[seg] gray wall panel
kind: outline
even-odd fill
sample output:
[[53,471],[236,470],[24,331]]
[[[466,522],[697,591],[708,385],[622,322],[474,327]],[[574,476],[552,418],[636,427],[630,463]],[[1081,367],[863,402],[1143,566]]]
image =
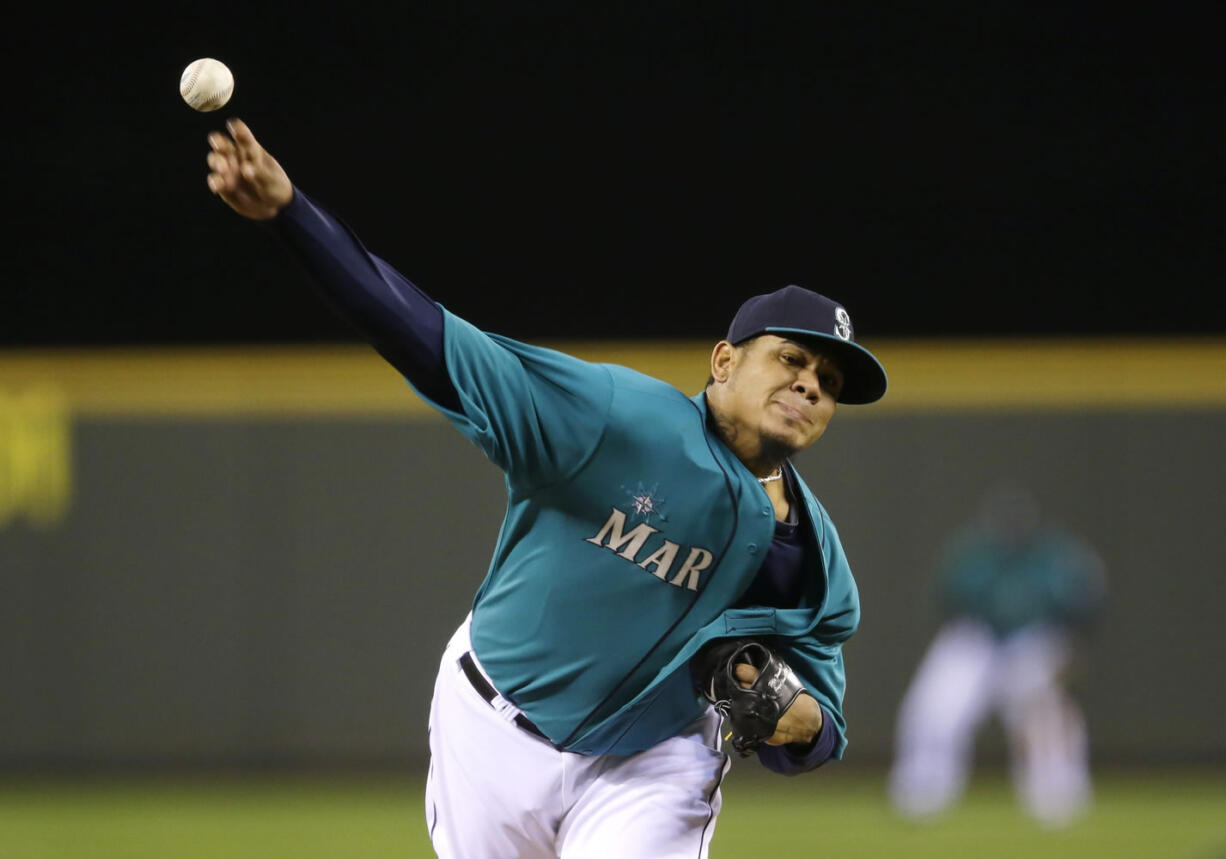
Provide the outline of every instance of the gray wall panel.
[[78,491],[71,517],[57,530],[38,535],[13,522],[0,536],[0,562],[19,594],[4,610],[0,641],[5,653],[19,653],[8,688],[24,689],[0,717],[0,754],[5,758],[320,758],[416,755],[422,750],[429,693],[441,645],[464,614],[485,570],[502,511],[502,476],[468,442],[439,423],[257,423],[249,426],[208,422],[197,425],[88,423],[77,430]]

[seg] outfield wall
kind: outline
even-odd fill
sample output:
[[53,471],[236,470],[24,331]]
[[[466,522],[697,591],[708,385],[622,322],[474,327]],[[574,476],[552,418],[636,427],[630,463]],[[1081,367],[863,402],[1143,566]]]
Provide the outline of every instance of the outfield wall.
[[[438,655],[484,573],[503,507],[502,476],[462,437],[423,406],[394,372],[366,348],[0,353],[0,766],[157,763],[417,763],[425,758],[425,715]],[[880,406],[841,408],[823,442],[797,458],[797,465],[834,516],[856,573],[864,609],[861,631],[847,646],[852,759],[887,759],[896,705],[936,622],[931,599],[931,563],[943,537],[973,513],[979,492],[1003,476],[1027,482],[1053,518],[1085,534],[1107,561],[1110,594],[1081,678],[1096,759],[1124,761],[1226,760],[1222,615],[1226,534],[1220,525],[1226,481],[1226,342],[872,344],[891,372],[891,392]],[[694,392],[705,379],[706,344],[553,344],[593,359],[625,362]]]

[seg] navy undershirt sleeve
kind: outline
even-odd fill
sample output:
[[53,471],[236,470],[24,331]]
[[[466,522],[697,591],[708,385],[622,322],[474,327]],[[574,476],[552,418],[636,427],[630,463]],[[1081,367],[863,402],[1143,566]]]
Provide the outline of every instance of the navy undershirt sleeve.
[[305,266],[323,299],[423,394],[442,407],[459,410],[459,399],[445,367],[443,347],[443,311],[420,289],[383,260],[368,251],[355,234],[342,221],[295,187],[293,200],[270,223],[294,256]]

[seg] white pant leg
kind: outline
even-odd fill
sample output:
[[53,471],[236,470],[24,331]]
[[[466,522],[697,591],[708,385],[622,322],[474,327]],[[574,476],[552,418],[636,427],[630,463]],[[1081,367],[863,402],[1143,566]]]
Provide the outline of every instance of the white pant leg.
[[435,852],[443,859],[586,859],[639,857],[705,859],[721,804],[720,784],[731,761],[719,749],[720,717],[712,708],[684,732],[634,756],[584,756],[560,751],[512,723],[516,709],[498,697],[493,707],[478,695],[458,665],[459,657],[470,648],[467,620],[452,638],[441,661],[429,720],[431,760],[426,793],[426,820]]
[[460,656],[470,648],[467,620],[448,644],[439,667],[429,719],[430,768],[426,793],[426,820],[435,852],[444,859],[556,859],[555,834],[562,816],[562,752],[515,725],[509,704],[498,711],[478,695],[457,663]]
[[1070,656],[1069,643],[1063,634],[1055,630],[1036,629],[1020,632],[1003,646],[1000,672],[1002,716],[1010,741],[1014,783],[1020,799],[1027,811],[1042,823],[1054,826],[1066,825],[1085,810],[1091,798],[1087,735],[1083,716],[1077,704],[1064,688],[1060,678]]
[[897,719],[895,758],[889,777],[889,791],[895,807],[903,814],[918,817],[940,813],[958,798],[965,786],[976,732],[990,709],[996,651],[992,633],[981,624],[959,620],[942,629],[927,650],[903,698]]
[[721,717],[712,709],[681,734],[631,756],[568,757],[567,790],[576,798],[558,835],[561,859],[648,859],[706,859],[722,801],[721,784],[731,762],[728,756],[719,750]]

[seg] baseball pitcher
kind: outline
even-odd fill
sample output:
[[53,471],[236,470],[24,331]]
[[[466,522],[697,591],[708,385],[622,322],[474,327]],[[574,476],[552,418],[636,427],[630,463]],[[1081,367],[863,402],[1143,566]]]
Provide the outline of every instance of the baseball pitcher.
[[843,305],[794,285],[746,300],[710,354],[710,383],[694,396],[625,367],[589,362],[493,334],[459,318],[366,248],[341,220],[299,189],[241,121],[231,120],[225,132],[210,133],[208,188],[240,215],[267,223],[309,270],[319,291],[419,393],[506,474],[507,510],[483,583],[442,653],[431,706],[426,821],[435,850],[442,857],[706,857],[721,802],[720,785],[731,761],[724,744],[780,773],[801,773],[842,755],[846,742],[842,645],[857,628],[860,610],[855,583],[832,519],[790,463],[790,457],[819,440],[839,404],[871,403],[883,396],[888,380],[878,360],[855,341],[851,319]]

